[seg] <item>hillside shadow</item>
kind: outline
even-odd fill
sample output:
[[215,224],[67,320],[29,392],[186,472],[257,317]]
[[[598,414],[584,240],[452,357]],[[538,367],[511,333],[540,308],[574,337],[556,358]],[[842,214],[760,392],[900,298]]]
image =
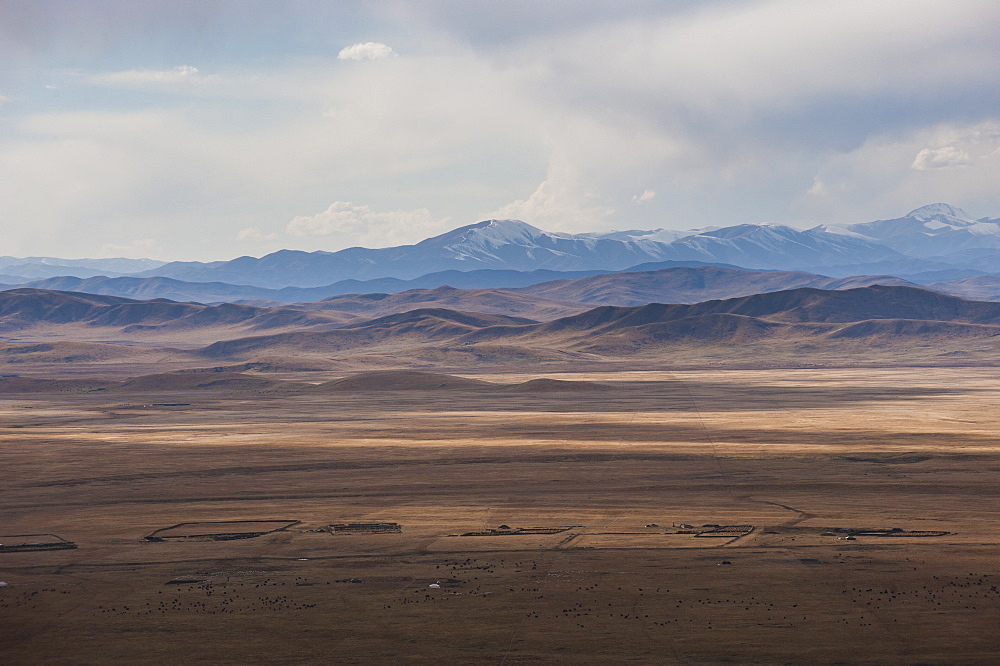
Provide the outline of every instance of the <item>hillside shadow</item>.
[[530,411],[568,413],[628,413],[638,411],[768,411],[786,409],[804,410],[838,408],[870,404],[917,400],[946,396],[971,395],[987,389],[883,385],[856,387],[753,385],[722,382],[684,380],[673,382],[601,382],[607,391],[556,391],[540,393],[520,393],[495,390],[455,391],[369,391],[337,396],[341,400],[364,399],[366,403],[389,412],[419,410],[428,412],[451,411]]

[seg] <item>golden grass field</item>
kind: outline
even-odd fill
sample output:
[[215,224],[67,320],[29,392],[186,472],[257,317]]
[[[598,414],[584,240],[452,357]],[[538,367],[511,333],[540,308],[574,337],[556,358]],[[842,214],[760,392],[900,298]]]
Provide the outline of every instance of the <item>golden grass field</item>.
[[[0,553],[0,664],[347,663],[523,664],[548,663],[994,663],[1000,660],[1000,369],[930,367],[470,374],[473,379],[511,383],[542,377],[604,383],[605,390],[546,391],[400,390],[311,391],[291,383],[287,389],[5,394],[0,397],[0,544],[23,542],[25,534],[55,534],[78,548]],[[248,539],[141,541],[155,530],[189,522],[300,520],[287,529]],[[401,534],[328,533],[328,524],[387,521],[402,524]],[[456,535],[503,527],[559,527],[553,534]],[[840,528],[899,528],[902,532],[851,538]],[[706,525],[752,527],[719,536],[695,536]],[[314,383],[339,375],[313,372],[283,378]]]

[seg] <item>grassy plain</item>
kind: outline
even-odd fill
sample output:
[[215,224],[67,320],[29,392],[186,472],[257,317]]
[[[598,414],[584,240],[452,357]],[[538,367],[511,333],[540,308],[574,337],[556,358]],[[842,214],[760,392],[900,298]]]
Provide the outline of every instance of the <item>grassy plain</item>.
[[[544,375],[607,384],[606,391],[520,392],[460,390],[315,392],[293,386],[271,390],[0,395],[0,535],[52,533],[78,544],[75,550],[0,553],[0,659],[9,664],[210,663],[985,663],[1000,660],[1000,440],[1000,368],[932,368],[628,371]],[[251,539],[143,542],[141,537],[179,522],[301,520],[287,529]],[[399,534],[332,534],[321,529],[334,522],[400,522]],[[554,533],[454,536],[503,526],[566,528]],[[753,527],[746,533],[714,538],[683,534],[710,524]],[[468,377],[509,383],[538,377],[531,373],[481,374]],[[849,535],[835,528],[900,528],[895,536]],[[943,536],[914,536],[910,531],[946,531]],[[315,372],[286,379],[317,382]]]

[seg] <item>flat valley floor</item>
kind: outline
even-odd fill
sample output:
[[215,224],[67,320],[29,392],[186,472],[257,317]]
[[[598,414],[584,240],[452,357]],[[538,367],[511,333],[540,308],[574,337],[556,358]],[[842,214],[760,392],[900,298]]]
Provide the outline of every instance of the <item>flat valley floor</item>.
[[[4,664],[194,664],[431,663],[437,664],[656,663],[997,663],[1000,655],[1000,368],[847,369],[618,372],[545,376],[601,383],[589,390],[520,392],[454,390],[315,392],[304,391],[33,394],[0,396],[0,578],[0,660]],[[483,374],[474,378],[513,383],[533,375]],[[61,538],[77,548],[48,546]]]

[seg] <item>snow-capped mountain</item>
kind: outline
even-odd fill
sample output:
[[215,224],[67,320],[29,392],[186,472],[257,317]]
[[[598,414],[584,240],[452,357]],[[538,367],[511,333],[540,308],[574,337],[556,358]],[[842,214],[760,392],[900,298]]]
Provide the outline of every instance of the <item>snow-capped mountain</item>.
[[[822,226],[804,230],[778,225],[742,224],[685,231],[659,229],[580,233],[548,232],[518,220],[487,220],[464,226],[411,245],[375,249],[355,247],[334,252],[282,250],[258,258],[246,256],[225,262],[174,262],[129,273],[131,277],[162,277],[191,282],[212,282],[270,288],[327,286],[339,281],[390,278],[409,280],[434,272],[487,270],[528,271],[615,271],[657,262],[699,262],[757,269],[804,270],[835,276],[879,273],[908,277],[933,272],[936,280],[1000,272],[1000,219],[974,219],[962,210],[944,203],[921,207],[900,218],[858,224]],[[80,267],[64,260],[45,261],[41,275],[34,273],[29,277],[75,276],[88,278],[102,267]],[[14,276],[23,274],[3,268],[27,261],[0,257],[0,272]],[[105,275],[122,275],[121,269],[136,265],[107,264]]]
[[899,218],[847,225],[831,225],[816,228],[828,233],[868,239],[885,245],[903,254],[922,257],[939,257],[967,249],[1000,248],[1000,219],[983,218],[975,219],[961,209],[942,202],[918,208]]
[[837,264],[874,262],[901,259],[899,254],[871,240],[850,235],[839,235],[816,230],[804,231],[782,226],[746,225],[690,232],[646,231],[642,230],[577,234],[548,232],[517,220],[488,220],[458,228],[412,245],[375,249],[355,247],[335,252],[307,252],[284,250],[259,258],[247,257],[211,264],[174,262],[139,275],[203,282],[219,282],[267,287],[315,287],[346,279],[367,279],[387,277],[409,279],[435,271],[491,269],[579,271],[584,270],[620,270],[642,263],[668,261],[704,261],[767,269],[802,268],[810,269]]
[[523,222],[514,220],[487,220],[455,229],[412,245],[374,249],[356,247],[334,252],[309,252],[282,250],[260,258],[242,257],[226,262],[199,265],[195,262],[175,262],[137,275],[145,277],[157,276],[192,281],[213,281],[268,287],[300,286],[309,287],[326,285],[339,280],[388,277],[410,279],[432,272],[448,270],[507,269],[527,271],[540,269],[559,270],[617,270],[641,263],[667,259],[667,244],[643,236],[654,232],[613,232],[609,234],[573,234],[544,231]]
[[898,253],[874,241],[859,236],[833,234],[814,229],[805,231],[779,225],[754,225],[746,224],[705,231],[669,243],[669,259],[679,260],[717,261],[751,268],[774,269],[788,269],[815,268],[840,264],[877,262],[901,258]]
[[665,259],[663,243],[647,237],[651,231],[573,234],[543,231],[524,222],[515,220],[488,220],[457,229],[423,241],[413,246],[414,252],[428,253],[442,261],[465,261],[484,264],[481,268],[512,268],[516,270],[531,270],[537,268],[560,270],[585,270],[599,267],[615,270],[646,261]]
[[668,243],[698,233],[718,228],[719,227],[709,227],[707,228],[683,231],[666,229],[644,230],[632,230],[576,234],[580,237],[602,238],[616,240],[651,241],[662,243]]

